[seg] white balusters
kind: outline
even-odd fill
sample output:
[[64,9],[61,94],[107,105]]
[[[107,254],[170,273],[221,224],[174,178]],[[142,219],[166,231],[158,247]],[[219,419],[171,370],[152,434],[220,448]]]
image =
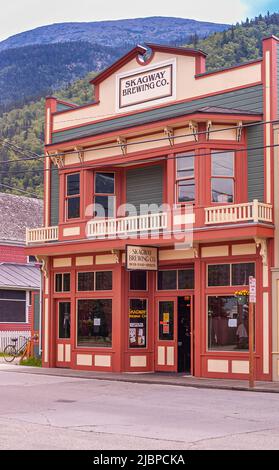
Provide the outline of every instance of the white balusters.
[[118,235],[125,235],[141,233],[142,232],[159,231],[167,228],[167,213],[157,213],[155,214],[148,214],[137,216],[124,217],[116,219],[94,220],[89,221],[87,225],[87,236],[90,238],[95,238],[114,237]]
[[254,201],[250,203],[236,204],[229,204],[225,206],[216,206],[205,208],[205,224],[217,224],[237,222],[251,222],[251,221],[255,223],[262,222],[272,223],[273,219],[273,210],[271,205],[259,202],[258,200],[254,200]]
[[26,242],[27,244],[34,243],[40,243],[45,242],[54,241],[58,240],[58,226],[54,226],[52,227],[45,227],[34,229],[27,229],[26,232]]

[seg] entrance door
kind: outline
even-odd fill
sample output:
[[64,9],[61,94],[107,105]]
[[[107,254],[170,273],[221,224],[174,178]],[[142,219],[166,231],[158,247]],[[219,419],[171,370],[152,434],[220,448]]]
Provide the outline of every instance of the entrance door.
[[71,357],[71,302],[67,300],[61,300],[56,302],[56,367],[70,367]]
[[172,298],[166,297],[158,300],[157,305],[156,337],[155,368],[156,371],[166,371],[177,372],[177,355],[176,351],[177,337],[177,324],[176,320],[177,302],[177,298]]
[[190,374],[192,371],[191,356],[192,346],[192,339],[191,335],[192,327],[191,323],[192,311],[192,296],[186,296],[184,297],[178,297],[177,316],[177,336],[178,340],[177,347],[177,354],[178,372],[184,372]]

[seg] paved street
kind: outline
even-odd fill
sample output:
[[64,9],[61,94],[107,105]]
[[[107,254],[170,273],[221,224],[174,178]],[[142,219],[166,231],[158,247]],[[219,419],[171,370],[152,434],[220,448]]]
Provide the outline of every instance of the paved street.
[[158,385],[127,383],[27,374],[0,370],[0,449],[174,449],[279,449],[279,394],[253,393],[238,391],[211,390]]

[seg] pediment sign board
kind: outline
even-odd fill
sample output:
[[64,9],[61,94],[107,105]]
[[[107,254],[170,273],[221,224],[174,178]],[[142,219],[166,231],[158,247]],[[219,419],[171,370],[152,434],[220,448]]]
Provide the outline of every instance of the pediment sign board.
[[167,61],[154,63],[144,70],[136,69],[123,73],[116,74],[116,112],[129,112],[135,109],[145,108],[148,106],[155,106],[176,99],[176,57]]

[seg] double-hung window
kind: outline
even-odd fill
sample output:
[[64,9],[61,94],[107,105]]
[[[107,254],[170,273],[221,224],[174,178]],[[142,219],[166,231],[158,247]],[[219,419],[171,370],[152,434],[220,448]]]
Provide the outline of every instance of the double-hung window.
[[67,175],[66,180],[66,215],[67,219],[75,219],[80,217],[80,175],[81,174],[77,173]]
[[223,152],[216,152],[211,155],[211,202],[216,203],[234,203],[234,176],[235,171],[234,167],[235,159],[235,153],[231,151],[225,151]]
[[17,290],[0,290],[0,323],[23,323],[27,322],[26,307],[26,292]]
[[96,172],[94,182],[94,216],[102,218],[111,218],[115,217],[115,174],[110,172]]
[[176,190],[177,198],[176,196],[177,203],[190,203],[195,201],[195,175],[194,164],[195,158],[193,152],[189,152],[185,153],[176,155]]

